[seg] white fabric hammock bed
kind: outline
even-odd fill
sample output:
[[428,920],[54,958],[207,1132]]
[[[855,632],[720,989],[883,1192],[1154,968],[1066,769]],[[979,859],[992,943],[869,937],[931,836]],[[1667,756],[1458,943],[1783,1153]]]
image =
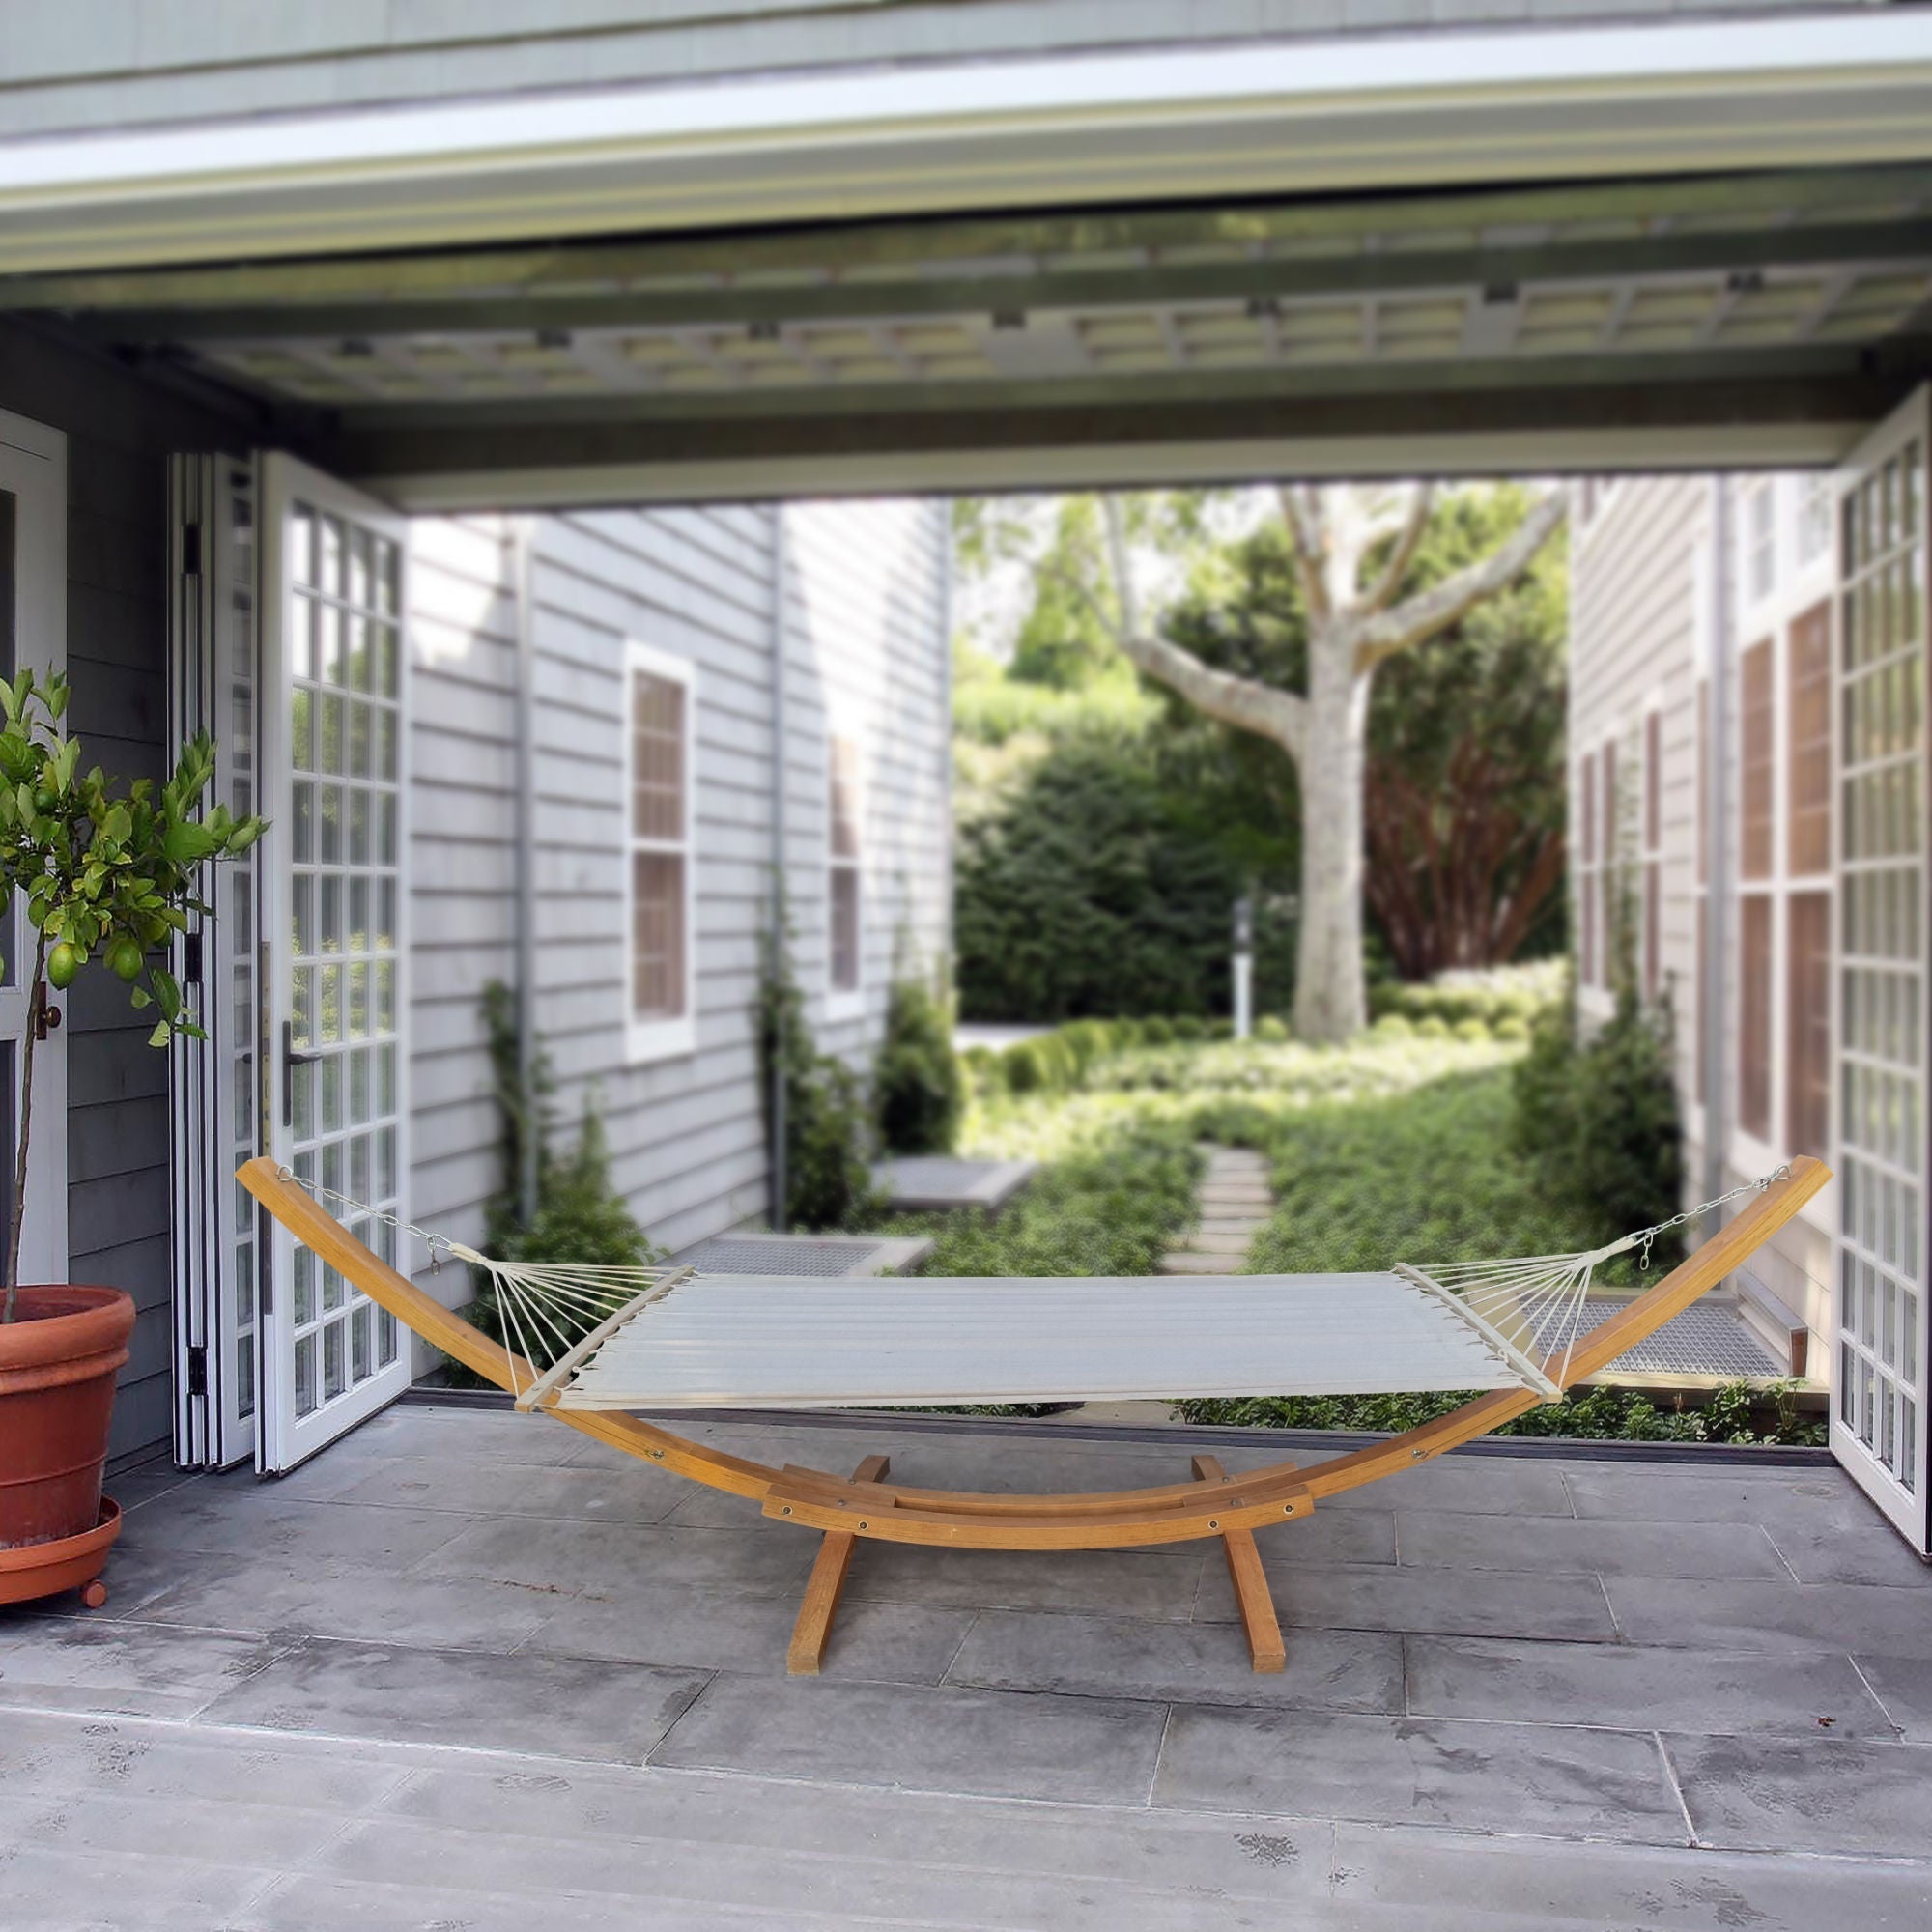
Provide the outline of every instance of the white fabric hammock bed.
[[[816,1670],[856,1538],[1004,1548],[1122,1548],[1211,1537],[1222,1538],[1257,1669],[1280,1669],[1285,1651],[1252,1536],[1255,1528],[1309,1514],[1321,1500],[1458,1446],[1549,1400],[1655,1332],[1743,1262],[1831,1178],[1821,1162],[1803,1158],[1707,1208],[1750,1196],[1743,1210],[1657,1286],[1588,1326],[1585,1304],[1598,1266],[1705,1209],[1585,1253],[1367,1273],[1164,1278],[793,1278],[502,1263],[417,1229],[403,1230],[488,1276],[509,1346],[482,1333],[386,1264],[313,1197],[321,1192],[265,1157],[245,1164],[238,1178],[298,1240],[432,1344],[512,1395],[519,1409],[547,1415],[660,1466],[761,1502],[767,1516],[825,1533],[788,1657],[793,1670]],[[1229,1475],[1211,1456],[1195,1456],[1193,1482],[1127,1492],[1061,1495],[924,1491],[890,1484],[887,1459],[868,1456],[852,1476],[757,1463],[677,1435],[634,1412],[737,1406],[788,1410],[1200,1396],[1324,1395],[1439,1391],[1476,1391],[1463,1406],[1398,1436],[1303,1469],[1289,1462]],[[359,1225],[380,1215],[331,1194]]]
[[1546,1387],[1536,1364],[1483,1326],[1455,1295],[1394,1272],[1278,1276],[1187,1276],[1182,1290],[1171,1278],[794,1278],[690,1275],[669,1282],[599,1343],[519,1397],[530,1407],[554,1385],[557,1411],[703,1408],[729,1406],[797,1409],[1204,1397]]

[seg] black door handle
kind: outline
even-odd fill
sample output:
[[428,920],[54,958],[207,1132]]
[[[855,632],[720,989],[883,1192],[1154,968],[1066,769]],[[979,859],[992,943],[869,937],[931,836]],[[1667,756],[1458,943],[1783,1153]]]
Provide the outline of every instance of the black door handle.
[[323,1056],[319,1050],[298,1051],[293,1046],[293,1022],[285,1019],[282,1024],[283,1093],[283,1125],[291,1128],[293,1124],[293,1076],[295,1068],[319,1061]]

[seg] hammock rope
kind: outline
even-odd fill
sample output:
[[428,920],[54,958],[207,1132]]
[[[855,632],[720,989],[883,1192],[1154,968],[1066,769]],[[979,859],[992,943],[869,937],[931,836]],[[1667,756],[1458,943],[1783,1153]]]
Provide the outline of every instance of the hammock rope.
[[[491,1284],[510,1351],[535,1372],[526,1380],[513,1369],[511,1393],[520,1408],[532,1408],[592,1359],[607,1341],[688,1282],[711,1279],[689,1267],[504,1262],[320,1184],[283,1165],[278,1174],[322,1202],[423,1242],[434,1273],[445,1258],[478,1270]],[[1391,1271],[1419,1292],[1449,1306],[1520,1383],[1552,1402],[1562,1396],[1577,1347],[1588,1331],[1581,1318],[1601,1265],[1633,1250],[1644,1271],[1657,1239],[1790,1177],[1786,1163],[1710,1201],[1597,1248],[1564,1254],[1439,1264],[1426,1269],[1401,1263]]]

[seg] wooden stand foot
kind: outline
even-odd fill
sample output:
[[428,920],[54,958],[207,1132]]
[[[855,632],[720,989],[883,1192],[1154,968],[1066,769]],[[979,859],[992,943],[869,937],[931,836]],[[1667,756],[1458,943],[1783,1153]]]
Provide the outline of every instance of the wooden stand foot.
[[[850,1532],[826,1532],[806,1587],[787,1655],[788,1674],[818,1674],[831,1625],[840,1599],[857,1537]],[[879,1483],[890,1473],[889,1458],[876,1455],[865,1458],[853,1472],[853,1483]]]
[[[1254,1671],[1265,1674],[1281,1673],[1286,1667],[1285,1646],[1271,1596],[1252,1531],[1242,1527],[1224,1531],[1222,1535],[1230,1577],[1250,1648]],[[1196,1455],[1191,1462],[1196,1481],[1225,1481],[1223,1465],[1213,1455]]]

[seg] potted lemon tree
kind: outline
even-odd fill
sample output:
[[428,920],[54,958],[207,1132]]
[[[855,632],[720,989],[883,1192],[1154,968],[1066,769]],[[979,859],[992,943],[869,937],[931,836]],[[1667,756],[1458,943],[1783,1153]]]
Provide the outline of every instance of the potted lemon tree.
[[169,780],[113,786],[98,767],[80,771],[81,745],[65,727],[70,692],[65,677],[24,671],[0,686],[0,904],[23,908],[33,959],[12,962],[29,988],[27,1022],[17,1050],[12,1179],[0,1300],[0,1604],[83,1585],[92,1604],[105,1599],[97,1577],[120,1519],[99,1492],[116,1375],[126,1358],[135,1312],[130,1296],[112,1287],[67,1283],[22,1285],[19,1279],[33,1130],[35,1047],[60,1016],[51,999],[95,959],[128,984],[133,1004],[156,1014],[150,1044],[202,1032],[158,951],[192,912],[208,914],[200,884],[210,864],[244,852],[262,833],[263,821],[202,804],[214,771],[214,746],[205,735],[185,746]]

